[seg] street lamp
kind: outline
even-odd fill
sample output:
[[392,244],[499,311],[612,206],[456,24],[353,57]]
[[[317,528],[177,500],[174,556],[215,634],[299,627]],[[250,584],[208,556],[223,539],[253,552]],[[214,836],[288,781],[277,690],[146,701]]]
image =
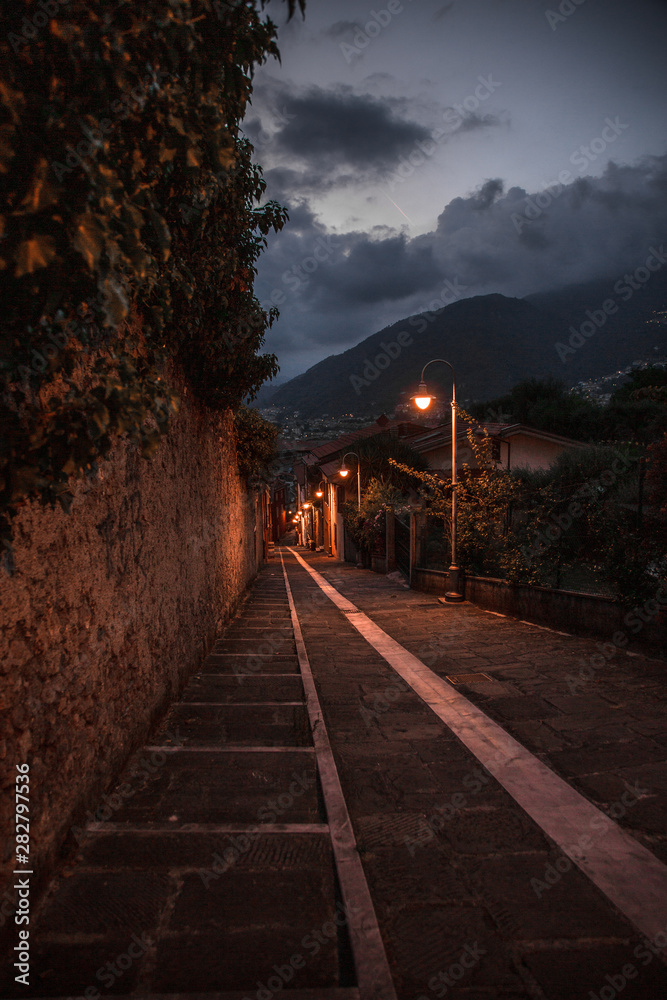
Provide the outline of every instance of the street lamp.
[[358,465],[357,470],[357,480],[358,502],[358,508],[361,509],[361,489],[360,466],[360,458],[355,452],[348,452],[343,457],[339,473],[343,478],[347,477],[350,471],[345,465],[345,460],[349,454],[357,458]]
[[445,595],[445,599],[450,602],[463,601],[464,597],[459,590],[459,570],[456,551],[457,541],[457,466],[456,412],[455,377],[454,369],[450,362],[441,359],[433,359],[424,366],[417,392],[413,398],[416,406],[421,410],[426,410],[435,398],[428,391],[425,381],[425,372],[427,367],[434,363],[444,363],[450,368],[452,375],[451,424],[452,448],[452,509],[451,532],[451,564],[449,570],[449,583],[450,589]]

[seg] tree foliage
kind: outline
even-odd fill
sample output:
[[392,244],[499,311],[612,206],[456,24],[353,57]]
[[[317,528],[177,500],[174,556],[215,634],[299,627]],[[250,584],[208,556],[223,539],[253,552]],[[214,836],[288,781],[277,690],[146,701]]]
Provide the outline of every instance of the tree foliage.
[[411,447],[407,442],[401,441],[386,432],[355,443],[355,449],[361,463],[363,488],[360,508],[356,500],[347,501],[342,508],[344,523],[357,548],[369,556],[384,544],[387,511],[397,512],[408,509],[408,497],[415,483],[414,473],[428,468],[425,458]]
[[237,461],[240,472],[248,479],[259,479],[268,477],[272,462],[276,455],[276,446],[278,427],[263,418],[256,410],[242,405],[235,414],[234,420],[236,437]]
[[[603,588],[623,601],[644,600],[652,595],[667,576],[667,521],[662,499],[667,448],[667,436],[649,449],[647,466],[644,447],[636,443],[576,448],[562,452],[550,469],[533,471],[500,469],[492,459],[489,434],[462,410],[460,416],[473,423],[467,434],[475,459],[474,465],[462,464],[457,489],[457,513],[458,559],[469,574],[500,577],[512,582],[578,589]],[[444,531],[431,533],[434,548],[441,561],[449,556],[444,550],[451,523],[452,480],[448,476],[410,470],[420,485],[420,498],[427,514],[440,519]]]
[[[67,506],[70,477],[91,474],[119,434],[127,434],[150,456],[178,404],[168,376],[175,362],[202,401],[211,407],[236,407],[277,371],[275,356],[257,354],[276,310],[263,311],[253,292],[255,265],[270,231],[282,228],[287,213],[273,201],[259,207],[266,185],[239,128],[251,95],[253,67],[278,54],[275,27],[254,2],[207,0],[70,0],[66,5],[50,0],[39,8],[29,0],[15,0],[0,12],[0,189],[4,208],[0,220],[0,293],[5,307],[0,335],[0,418],[5,432],[0,450],[0,510],[10,517],[29,495]],[[287,0],[290,17],[296,0]]]
[[372,478],[368,483],[362,494],[360,508],[357,501],[346,501],[342,508],[344,524],[358,549],[368,556],[384,549],[384,543],[387,513],[401,513],[409,508],[405,493],[388,479]]
[[429,467],[425,457],[410,446],[408,442],[399,439],[386,432],[358,441],[354,448],[361,461],[362,482],[376,479],[383,483],[390,484],[400,489],[408,490],[411,484],[411,476],[398,471],[395,462],[399,462],[412,470],[425,470]]
[[607,405],[599,405],[566,388],[564,384],[554,379],[530,379],[517,383],[508,394],[485,403],[473,403],[469,409],[476,419],[510,423],[519,422],[535,428],[586,442],[633,441],[645,444],[659,439],[667,430],[667,370],[654,366],[631,371],[626,382],[612,393]]
[[550,377],[546,379],[527,379],[516,384],[508,394],[485,403],[475,403],[470,406],[471,415],[479,420],[494,420],[507,423],[522,423],[532,427],[580,440],[593,440],[601,434],[600,412],[597,405],[566,389],[563,383]]

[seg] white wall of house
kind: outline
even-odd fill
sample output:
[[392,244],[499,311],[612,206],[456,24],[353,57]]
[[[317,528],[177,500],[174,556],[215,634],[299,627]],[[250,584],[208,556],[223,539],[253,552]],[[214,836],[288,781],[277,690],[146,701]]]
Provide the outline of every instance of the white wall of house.
[[[559,441],[526,433],[518,432],[510,437],[500,439],[500,458],[498,464],[498,468],[525,468],[533,470],[549,468],[563,451],[576,445],[576,442]],[[451,472],[451,442],[436,443],[431,447],[419,449],[432,469]],[[459,440],[457,452],[457,469],[466,463],[475,468],[477,463],[468,442]]]
[[560,442],[543,439],[519,433],[501,443],[501,458],[503,466],[507,468],[507,444],[510,446],[510,469],[525,468],[532,470],[549,468],[561,453],[569,447]]

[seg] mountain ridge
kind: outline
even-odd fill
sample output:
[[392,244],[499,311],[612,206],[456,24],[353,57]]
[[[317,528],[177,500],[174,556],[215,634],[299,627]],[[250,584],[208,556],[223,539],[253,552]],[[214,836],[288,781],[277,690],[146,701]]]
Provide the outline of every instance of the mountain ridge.
[[[524,378],[558,378],[570,386],[627,365],[656,348],[667,352],[667,325],[648,322],[660,308],[667,309],[667,276],[657,273],[648,286],[637,291],[610,316],[603,311],[602,303],[614,298],[612,278],[519,298],[493,293],[461,299],[433,313],[414,314],[389,325],[341,353],[328,356],[272,392],[269,404],[297,411],[303,416],[355,414],[361,416],[390,412],[416,389],[423,364],[442,356],[454,366],[457,378],[457,396],[463,404],[499,397]],[[451,393],[451,378],[444,368],[433,366],[427,380],[448,397]],[[599,325],[591,335],[589,314],[595,316]],[[588,322],[586,337],[579,332],[582,324]]]

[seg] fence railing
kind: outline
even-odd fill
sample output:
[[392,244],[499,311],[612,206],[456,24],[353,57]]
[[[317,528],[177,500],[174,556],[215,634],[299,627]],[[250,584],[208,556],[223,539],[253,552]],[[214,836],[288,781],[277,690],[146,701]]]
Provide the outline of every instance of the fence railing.
[[411,557],[412,553],[411,544],[411,531],[409,521],[407,524],[394,514],[394,556],[397,567],[410,579],[411,569]]

